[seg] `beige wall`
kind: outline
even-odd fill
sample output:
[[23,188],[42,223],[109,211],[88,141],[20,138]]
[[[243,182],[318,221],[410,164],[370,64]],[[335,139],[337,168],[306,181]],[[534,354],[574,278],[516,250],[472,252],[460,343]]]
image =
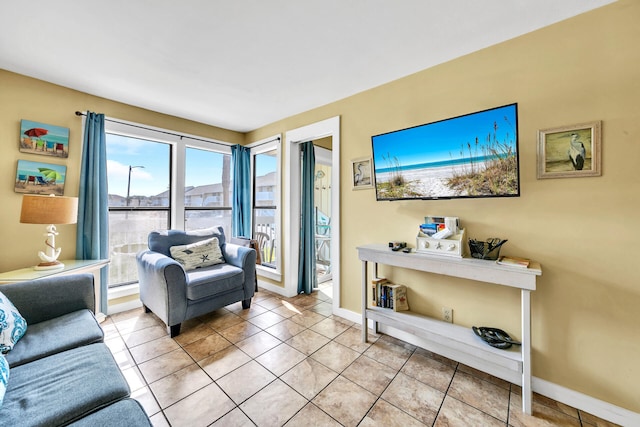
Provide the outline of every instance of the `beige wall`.
[[[640,275],[635,266],[640,224],[640,177],[636,164],[640,156],[640,78],[640,25],[640,1],[622,0],[617,3],[332,104],[272,124],[245,135],[247,143],[334,116],[341,115],[341,174],[349,177],[350,159],[370,155],[372,135],[518,101],[522,194],[520,198],[436,201],[376,202],[373,190],[351,191],[349,180],[341,180],[341,217],[341,299],[345,308],[360,312],[360,267],[354,248],[361,244],[399,239],[414,242],[416,226],[426,214],[459,216],[472,238],[495,236],[509,239],[503,253],[527,256],[542,262],[544,272],[533,298],[533,375],[636,412],[640,412],[640,375],[636,358],[640,351]],[[0,184],[2,238],[0,272],[34,263],[42,231],[38,226],[18,224],[21,197],[12,191],[17,158],[49,159],[43,156],[28,156],[18,152],[19,119],[25,118],[71,128],[71,152],[66,195],[76,195],[79,171],[80,119],[72,115],[75,110],[91,110],[119,118],[233,142],[243,142],[242,135],[120,104],[6,72],[0,71],[0,145],[4,148],[0,163],[3,178]],[[496,325],[519,337],[519,298],[516,292],[478,283],[388,269],[385,274],[409,286],[412,309],[436,316],[444,305],[454,308],[454,322],[464,325]],[[602,119],[603,127],[602,178],[536,180],[536,130]],[[75,226],[61,226],[63,258],[74,256]]]
[[[234,143],[244,143],[244,134],[237,133],[119,103],[5,71],[0,69],[0,147],[3,153],[0,157],[0,199],[2,206],[0,210],[0,224],[2,224],[0,258],[0,271],[7,271],[39,263],[37,252],[44,248],[44,226],[19,223],[22,195],[14,192],[17,159],[67,165],[67,176],[64,195],[77,197],[80,171],[80,153],[82,142],[82,118],[75,115],[75,111],[91,111],[105,114],[106,116]],[[70,128],[70,153],[68,159],[62,159],[19,152],[20,119],[25,119]],[[61,259],[75,258],[76,225],[59,225],[60,235],[56,241],[57,246],[62,247]]]
[[[537,377],[640,413],[640,373],[637,361],[640,350],[640,275],[635,267],[640,237],[640,176],[637,165],[640,155],[640,24],[640,2],[629,0],[614,4],[326,106],[280,121],[248,134],[248,142],[340,114],[341,118],[341,176],[349,176],[350,159],[371,154],[370,139],[373,135],[514,102],[518,102],[521,181],[521,198],[433,201],[375,202],[374,190],[352,191],[348,180],[342,179],[341,195],[341,296],[344,308],[360,312],[360,268],[355,249],[360,244],[400,240],[414,242],[417,225],[426,214],[458,216],[471,237],[481,239],[495,235],[509,240],[502,252],[540,260],[544,270],[533,298],[533,371]],[[388,269],[383,272],[410,287],[409,302],[414,310],[439,317],[441,306],[453,307],[455,322],[466,326],[479,325],[500,326],[519,337],[519,293],[496,286]],[[602,177],[536,180],[537,130],[592,121],[602,120]]]

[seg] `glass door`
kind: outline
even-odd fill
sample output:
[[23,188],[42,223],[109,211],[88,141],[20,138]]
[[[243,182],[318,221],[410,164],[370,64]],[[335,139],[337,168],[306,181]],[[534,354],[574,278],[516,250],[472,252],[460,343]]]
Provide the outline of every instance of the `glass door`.
[[315,222],[316,266],[318,280],[318,284],[331,280],[332,277],[331,272],[331,165],[324,161],[325,156],[321,155],[318,151],[328,151],[330,160],[330,151],[316,147],[316,163],[314,185]]

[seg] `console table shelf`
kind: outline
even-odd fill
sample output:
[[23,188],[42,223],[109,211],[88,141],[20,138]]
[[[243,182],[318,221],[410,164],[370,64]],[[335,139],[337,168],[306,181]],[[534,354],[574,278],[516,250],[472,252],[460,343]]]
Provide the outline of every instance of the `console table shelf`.
[[[523,390],[523,412],[531,414],[532,393],[531,388],[531,336],[530,292],[536,290],[536,278],[543,273],[539,264],[533,261],[528,268],[519,268],[499,265],[492,261],[463,258],[446,257],[421,253],[408,253],[393,252],[385,245],[365,245],[357,248],[359,258],[362,262],[362,341],[367,342],[367,319],[373,320],[375,332],[379,322],[421,338],[429,350],[522,386]],[[484,282],[516,288],[521,290],[522,347],[513,346],[510,350],[501,350],[489,346],[477,337],[470,328],[448,323],[411,312],[395,312],[389,309],[377,307],[368,307],[367,301],[368,281],[368,262],[373,262],[377,272],[377,264],[381,264],[472,280],[482,287]]]

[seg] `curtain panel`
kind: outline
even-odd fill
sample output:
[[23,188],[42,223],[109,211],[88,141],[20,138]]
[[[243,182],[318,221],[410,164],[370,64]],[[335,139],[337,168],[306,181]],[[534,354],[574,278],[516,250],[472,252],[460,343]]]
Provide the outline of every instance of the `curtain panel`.
[[[81,260],[90,259],[109,259],[107,167],[106,162],[106,139],[104,121],[104,115],[91,112],[87,112],[85,122],[81,162],[81,171],[80,175],[76,251],[76,258]],[[100,308],[101,313],[107,313],[108,266],[100,270],[101,277]]]
[[298,281],[298,293],[310,294],[317,285],[316,264],[315,230],[314,207],[314,189],[315,167],[315,158],[313,142],[309,141],[299,145],[302,153],[301,178],[301,221],[299,258]]
[[250,158],[250,149],[237,144],[231,147],[232,155],[233,172],[232,233],[232,237],[240,237],[251,238],[252,233],[251,222],[251,181]]

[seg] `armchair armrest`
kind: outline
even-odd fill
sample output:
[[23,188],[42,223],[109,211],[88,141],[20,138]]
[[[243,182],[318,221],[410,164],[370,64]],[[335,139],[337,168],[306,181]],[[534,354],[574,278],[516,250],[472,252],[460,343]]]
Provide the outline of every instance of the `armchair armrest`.
[[224,245],[223,254],[227,263],[243,269],[245,275],[244,280],[245,301],[251,298],[257,290],[256,273],[256,262],[257,252],[252,248],[229,243],[228,243]]
[[256,251],[252,248],[230,243],[225,243],[223,250],[223,254],[225,259],[227,263],[243,269],[247,267],[252,264],[255,266],[256,260]]
[[68,313],[83,309],[88,309],[93,313],[95,308],[95,299],[94,278],[92,274],[75,274],[77,275],[60,276],[3,285],[0,289],[15,306],[29,324],[39,323],[43,321],[52,319]]
[[182,266],[175,260],[163,254],[149,250],[145,250],[136,254],[140,292],[140,298],[144,305],[150,309],[169,326],[176,325],[184,319],[187,307],[186,289],[187,285],[187,276]]

